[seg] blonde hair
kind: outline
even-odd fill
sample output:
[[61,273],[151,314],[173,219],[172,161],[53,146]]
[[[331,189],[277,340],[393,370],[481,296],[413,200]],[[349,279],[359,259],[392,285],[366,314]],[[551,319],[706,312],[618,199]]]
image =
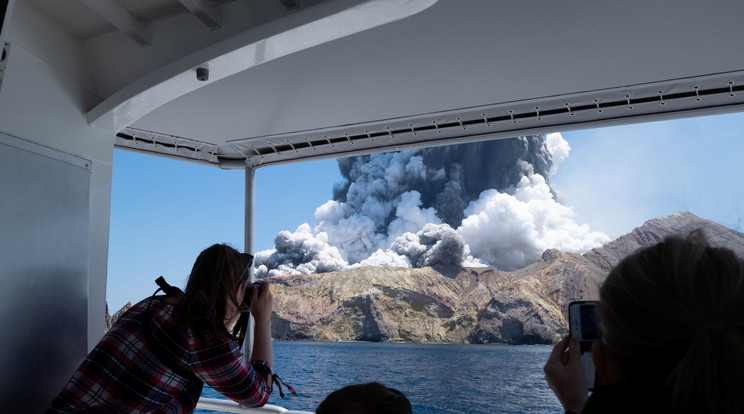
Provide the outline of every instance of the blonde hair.
[[672,237],[656,245],[639,251],[623,260],[610,273],[600,290],[599,316],[601,320],[606,348],[618,362],[626,379],[664,387],[671,395],[676,409],[688,411],[744,413],[744,262],[728,249],[709,247],[701,232],[695,231],[687,239]]

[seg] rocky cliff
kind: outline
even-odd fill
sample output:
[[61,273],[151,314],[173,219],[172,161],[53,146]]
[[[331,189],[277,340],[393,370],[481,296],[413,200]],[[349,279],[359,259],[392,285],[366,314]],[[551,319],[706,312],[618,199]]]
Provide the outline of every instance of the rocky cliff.
[[628,254],[641,247],[652,245],[669,235],[689,233],[693,229],[702,229],[712,245],[728,245],[744,257],[744,234],[687,213],[676,213],[670,216],[648,221],[642,226],[604,246],[580,255],[551,250],[545,251],[539,261],[517,271],[503,272],[490,268],[418,268],[360,267],[344,271],[310,275],[278,276],[270,278],[277,291],[272,327],[273,338],[287,340],[442,342],[467,343],[547,344],[556,342],[567,330],[567,306],[570,301],[597,299],[599,287],[611,267]]
[[[417,268],[359,267],[344,271],[310,275],[280,276],[269,278],[277,291],[272,318],[272,337],[284,340],[444,342],[463,343],[547,344],[555,342],[567,332],[567,306],[571,301],[597,299],[599,287],[610,269],[623,258],[639,248],[655,244],[670,235],[685,235],[696,229],[701,229],[712,246],[727,246],[744,258],[744,234],[686,212],[679,212],[666,217],[650,220],[627,234],[603,246],[580,255],[562,252],[554,249],[546,250],[538,261],[520,270],[504,272],[489,268]],[[112,316],[106,318],[107,328],[132,304],[128,304]]]
[[603,275],[599,268],[580,256],[549,249],[540,260],[524,269],[514,272],[501,272],[491,268],[462,268],[454,276],[430,267],[417,269],[380,267],[361,267],[344,271],[321,274],[274,277],[270,279],[277,291],[271,331],[276,339],[336,341],[380,341],[539,344],[553,343],[566,332],[566,317],[563,310],[570,301],[595,298]]
[[105,331],[108,331],[117,319],[128,310],[132,307],[131,301],[126,303],[123,307],[112,315],[109,314],[108,304],[106,302],[105,311],[105,328],[104,326]]
[[623,258],[639,248],[655,244],[670,235],[686,235],[697,229],[701,230],[711,245],[727,247],[737,253],[740,257],[744,257],[744,234],[709,220],[701,218],[688,212],[678,212],[669,216],[650,220],[640,227],[636,228],[631,232],[599,248],[593,249],[583,255],[598,266],[606,273]]

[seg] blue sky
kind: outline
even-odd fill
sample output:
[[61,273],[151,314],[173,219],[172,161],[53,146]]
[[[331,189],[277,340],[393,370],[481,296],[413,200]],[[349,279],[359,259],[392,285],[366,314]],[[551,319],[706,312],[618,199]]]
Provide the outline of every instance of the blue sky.
[[[578,131],[559,131],[571,147],[570,155],[550,181],[560,195],[562,203],[573,209],[577,222],[615,238],[630,231],[649,219],[668,215],[676,211],[688,211],[741,231],[744,224],[744,187],[739,182],[744,173],[744,114],[732,114]],[[216,169],[218,168],[116,150],[114,156],[107,292],[107,300],[112,313],[129,301],[133,303],[153,293],[157,287],[153,281],[162,274],[171,284],[183,287],[194,260],[200,251],[214,243],[228,243],[239,250],[243,248],[244,210],[244,171]],[[332,197],[332,188],[341,178],[335,159],[261,168],[256,171],[255,251],[272,248],[274,236],[281,230],[293,231],[302,223],[314,224],[314,210]]]

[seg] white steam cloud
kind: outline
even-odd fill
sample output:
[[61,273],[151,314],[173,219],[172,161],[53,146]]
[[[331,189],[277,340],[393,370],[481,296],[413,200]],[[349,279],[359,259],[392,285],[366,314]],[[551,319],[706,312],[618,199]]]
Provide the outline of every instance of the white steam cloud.
[[518,269],[538,259],[545,249],[556,248],[571,252],[582,252],[609,242],[609,237],[576,223],[573,211],[555,200],[555,193],[549,186],[549,178],[568,156],[570,148],[559,133],[436,148],[431,148],[340,159],[339,166],[345,181],[334,190],[334,198],[316,209],[314,227],[304,223],[293,232],[283,231],[276,236],[274,249],[256,253],[256,276],[328,272],[357,266],[376,265],[403,267],[448,266],[492,266],[504,270]]
[[465,211],[467,217],[457,231],[469,245],[473,254],[482,260],[504,270],[514,270],[533,262],[547,249],[552,248],[570,252],[583,252],[611,241],[608,237],[601,233],[590,231],[587,225],[579,225],[575,223],[573,210],[556,202],[544,178],[536,173],[521,179],[514,189],[504,193],[493,190],[484,191],[479,199],[471,204]]

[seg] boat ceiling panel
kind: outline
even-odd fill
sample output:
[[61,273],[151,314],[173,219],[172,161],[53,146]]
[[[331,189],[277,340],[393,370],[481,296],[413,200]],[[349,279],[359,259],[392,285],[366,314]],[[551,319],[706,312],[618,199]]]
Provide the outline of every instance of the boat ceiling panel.
[[[117,31],[117,27],[104,17],[86,4],[89,0],[25,0],[43,12],[82,39],[88,39],[105,34]],[[189,12],[178,0],[94,0],[110,9],[119,6],[123,10],[131,14],[132,18],[144,25]],[[218,5],[232,0],[211,0],[210,4]]]
[[[729,95],[728,82],[734,80],[734,86],[744,85],[744,33],[736,17],[744,14],[744,2],[724,2],[717,7],[694,1],[670,3],[657,1],[605,2],[568,1],[562,2],[525,1],[506,4],[487,0],[443,0],[414,16],[286,56],[237,74],[174,100],[134,122],[129,132],[149,131],[217,144],[217,154],[239,149],[251,165],[263,165],[292,159],[395,149],[413,145],[430,145],[554,130],[578,128],[601,123],[629,122],[712,111],[713,97],[697,100],[702,90],[724,93],[716,104],[719,111],[738,110],[741,101]],[[481,130],[475,127],[479,121],[505,125]],[[396,138],[381,139],[389,129],[395,132]],[[468,133],[460,125],[464,120],[473,124]],[[447,133],[433,123],[455,127]],[[596,111],[611,104],[617,109]],[[370,136],[382,137],[373,143]]]
[[[744,26],[740,24],[744,3],[738,0],[694,1],[631,0],[622,2],[589,0],[497,2],[490,0],[363,0],[299,2],[302,7],[291,12],[278,0],[253,10],[261,17],[249,24],[244,1],[216,4],[223,19],[221,28],[209,31],[192,16],[177,16],[147,24],[153,45],[145,47],[123,42],[121,33],[99,35],[87,41],[103,102],[87,114],[90,122],[114,129],[118,147],[234,168],[513,136],[527,134],[743,110],[744,94]],[[122,3],[135,15],[138,6],[178,5],[176,1],[142,2]],[[201,83],[195,79],[195,67],[210,67],[210,81]],[[237,51],[250,49],[252,56],[229,60]],[[380,15],[398,12],[398,18]]]
[[85,39],[107,33],[113,32],[117,29],[110,22],[98,15],[92,10],[84,4],[79,1],[59,0],[26,0],[32,5],[57,22],[79,38]]

